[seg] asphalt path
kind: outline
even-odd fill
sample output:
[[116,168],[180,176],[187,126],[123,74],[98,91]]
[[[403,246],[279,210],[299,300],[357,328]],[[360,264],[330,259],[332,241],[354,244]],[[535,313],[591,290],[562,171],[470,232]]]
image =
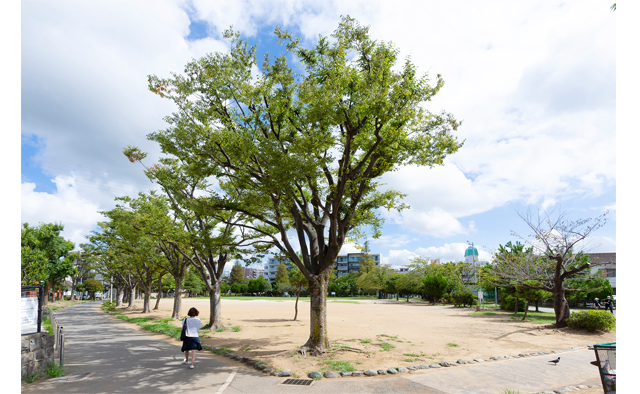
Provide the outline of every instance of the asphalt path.
[[[267,376],[245,365],[207,351],[198,352],[194,370],[182,364],[183,355],[180,351],[181,342],[163,335],[146,331],[136,325],[122,321],[102,312],[97,302],[77,305],[57,311],[56,317],[64,328],[65,338],[65,368],[70,374],[64,378],[80,378],[76,380],[64,380],[46,379],[22,386],[22,393],[150,393],[175,392],[228,394],[251,393],[378,393],[382,394],[415,393],[437,394],[448,393],[499,393],[506,389],[519,390],[523,393],[557,389],[572,385],[596,385],[600,383],[597,368],[588,363],[596,358],[592,350],[574,350],[557,354],[489,362],[445,368],[422,370],[395,376],[323,379],[307,387],[282,385],[284,378]],[[547,361],[562,356],[561,362],[556,366]]]
[[[554,309],[551,307],[540,307],[538,308],[540,312],[545,312],[554,313]],[[529,306],[529,311],[535,311],[535,306]],[[613,310],[613,315],[616,316],[617,309],[615,307]],[[584,309],[582,309],[575,309],[571,311],[580,311]],[[604,307],[600,309],[600,310],[604,310]],[[593,310],[595,309],[590,309]]]

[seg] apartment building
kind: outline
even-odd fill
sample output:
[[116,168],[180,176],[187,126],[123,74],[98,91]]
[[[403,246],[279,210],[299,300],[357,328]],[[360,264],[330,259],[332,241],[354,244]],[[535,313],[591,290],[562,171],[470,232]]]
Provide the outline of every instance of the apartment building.
[[291,269],[292,265],[291,261],[283,259],[280,259],[273,257],[268,260],[265,276],[271,283],[275,282],[278,269],[278,266],[283,262],[287,267],[287,269]]
[[591,268],[591,274],[599,273],[607,278],[612,288],[614,296],[616,293],[616,253],[615,252],[611,253],[588,253],[589,259],[592,264],[599,264]]
[[[338,277],[346,275],[350,273],[360,273],[360,264],[363,254],[364,253],[350,253],[345,255],[339,255],[336,260],[334,268],[334,272]],[[381,258],[380,254],[369,254],[373,260],[375,265],[381,265]]]

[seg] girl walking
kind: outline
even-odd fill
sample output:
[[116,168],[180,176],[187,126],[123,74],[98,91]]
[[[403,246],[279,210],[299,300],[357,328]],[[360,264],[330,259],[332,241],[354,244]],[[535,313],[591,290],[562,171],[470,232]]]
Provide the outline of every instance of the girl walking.
[[198,318],[199,312],[196,308],[192,307],[188,312],[188,317],[183,320],[183,326],[186,326],[186,338],[183,342],[181,351],[185,353],[185,359],[183,360],[183,364],[190,364],[189,368],[193,370],[196,356],[196,350],[201,351],[202,349],[199,339],[198,331],[202,325],[201,320]]

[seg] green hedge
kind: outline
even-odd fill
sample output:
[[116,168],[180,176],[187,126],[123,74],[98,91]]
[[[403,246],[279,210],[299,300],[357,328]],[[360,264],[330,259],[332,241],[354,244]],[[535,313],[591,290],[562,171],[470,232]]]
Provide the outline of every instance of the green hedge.
[[568,326],[572,328],[590,331],[602,330],[605,331],[610,331],[614,329],[616,325],[616,320],[614,315],[610,311],[592,310],[586,310],[588,311],[573,312],[567,322]]

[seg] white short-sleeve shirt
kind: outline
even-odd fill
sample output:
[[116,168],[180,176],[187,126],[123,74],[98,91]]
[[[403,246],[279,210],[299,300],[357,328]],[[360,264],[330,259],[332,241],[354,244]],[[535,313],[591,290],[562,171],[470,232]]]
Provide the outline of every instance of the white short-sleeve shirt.
[[200,319],[198,318],[191,318],[189,317],[184,320],[183,324],[186,324],[186,336],[189,337],[199,337],[198,332],[198,330],[202,327],[202,323]]

